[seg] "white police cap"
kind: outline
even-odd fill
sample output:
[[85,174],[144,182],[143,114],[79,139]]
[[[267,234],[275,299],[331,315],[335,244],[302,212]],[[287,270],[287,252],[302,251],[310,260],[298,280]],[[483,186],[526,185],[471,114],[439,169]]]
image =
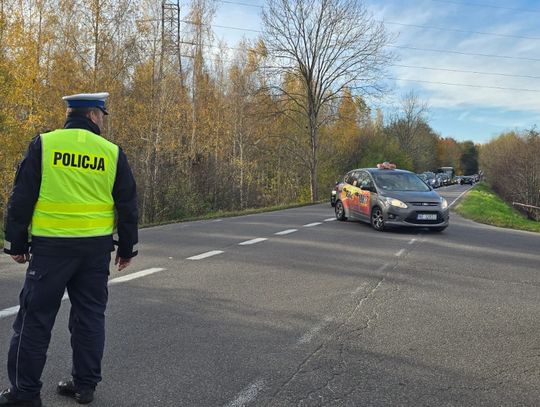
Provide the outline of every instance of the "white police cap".
[[67,102],[67,106],[70,108],[90,108],[94,107],[98,108],[102,110],[104,114],[108,114],[105,105],[105,100],[109,97],[109,93],[105,92],[99,93],[89,93],[77,94],[68,96],[64,96],[62,99]]

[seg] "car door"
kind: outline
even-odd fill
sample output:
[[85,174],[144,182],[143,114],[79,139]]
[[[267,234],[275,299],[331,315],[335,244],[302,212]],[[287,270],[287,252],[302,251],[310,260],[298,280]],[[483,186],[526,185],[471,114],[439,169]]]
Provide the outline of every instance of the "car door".
[[353,215],[351,210],[352,200],[352,191],[353,187],[352,184],[354,181],[354,176],[353,178],[354,171],[351,171],[345,175],[343,183],[339,192],[339,198],[343,204],[347,218]]
[[374,184],[369,174],[365,171],[361,171],[358,178],[360,189],[358,199],[358,213],[360,218],[364,220],[369,220],[371,212],[371,196],[375,188]]
[[356,171],[352,171],[347,174],[344,181],[345,183],[342,190],[341,198],[348,217],[356,218],[358,215],[358,200],[357,191],[359,190],[358,185],[358,181],[357,177],[358,175]]
[[360,204],[360,199],[362,192],[360,185],[359,177],[361,172],[360,171],[356,171],[352,173],[351,180],[351,184],[349,188],[350,190],[350,206],[351,216],[355,218],[361,217]]

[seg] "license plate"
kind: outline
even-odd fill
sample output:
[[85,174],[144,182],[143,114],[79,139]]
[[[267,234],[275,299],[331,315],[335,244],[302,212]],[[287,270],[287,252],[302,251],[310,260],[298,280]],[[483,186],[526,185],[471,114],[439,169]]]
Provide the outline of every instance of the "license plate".
[[418,214],[417,216],[417,220],[437,220],[437,214]]

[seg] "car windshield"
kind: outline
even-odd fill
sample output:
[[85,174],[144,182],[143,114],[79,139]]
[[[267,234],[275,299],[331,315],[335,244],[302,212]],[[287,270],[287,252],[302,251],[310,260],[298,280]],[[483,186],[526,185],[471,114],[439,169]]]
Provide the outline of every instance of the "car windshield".
[[374,180],[378,187],[386,191],[430,191],[430,188],[419,178],[415,174],[402,172],[380,172],[376,173],[373,173]]

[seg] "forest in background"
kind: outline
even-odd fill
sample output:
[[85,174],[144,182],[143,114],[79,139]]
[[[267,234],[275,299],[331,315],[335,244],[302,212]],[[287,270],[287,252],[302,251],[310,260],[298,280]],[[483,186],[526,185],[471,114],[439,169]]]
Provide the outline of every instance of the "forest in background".
[[[343,86],[337,95],[323,106],[315,160],[318,164],[315,193],[310,182],[314,161],[307,119],[290,107],[296,103],[293,96],[305,91],[298,77],[289,73],[278,77],[268,68],[270,55],[264,35],[257,41],[228,44],[215,42],[210,28],[215,5],[207,0],[195,0],[191,3],[187,20],[176,22],[183,27],[165,27],[161,2],[142,0],[0,0],[0,182],[0,216],[4,213],[16,168],[31,138],[41,132],[62,127],[66,111],[61,96],[82,92],[108,91],[111,95],[107,104],[110,112],[103,135],[122,147],[128,156],[137,181],[141,222],[146,224],[174,220],[220,210],[232,210],[311,201],[326,197],[336,180],[352,168],[373,166],[380,161],[393,161],[401,168],[421,172],[443,166],[454,166],[458,175],[478,172],[478,151],[482,148],[470,141],[460,142],[436,133],[429,125],[427,105],[413,93],[405,94],[393,113],[385,114],[368,104],[369,99],[351,87]],[[283,92],[277,94],[269,84],[277,82]],[[176,40],[169,35],[177,30]]]

